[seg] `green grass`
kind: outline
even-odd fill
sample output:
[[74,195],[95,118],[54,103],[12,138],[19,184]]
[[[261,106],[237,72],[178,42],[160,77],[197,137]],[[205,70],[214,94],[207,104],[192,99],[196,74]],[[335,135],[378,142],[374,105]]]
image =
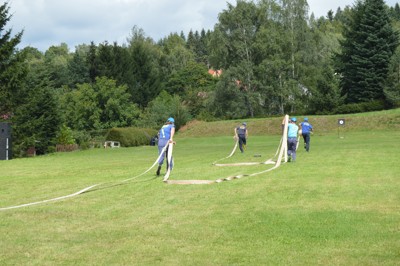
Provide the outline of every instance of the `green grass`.
[[[339,137],[336,131],[317,133],[311,137],[311,153],[306,153],[300,144],[297,162],[284,164],[277,169],[264,174],[211,185],[167,185],[154,175],[155,169],[147,174],[121,185],[113,185],[144,172],[157,159],[156,147],[145,147],[110,149],[98,149],[6,161],[0,161],[0,208],[67,195],[94,184],[102,184],[99,188],[70,199],[12,210],[0,211],[0,265],[326,265],[400,265],[400,199],[399,130],[385,130],[348,130]],[[178,134],[174,150],[175,168],[171,175],[172,180],[204,179],[211,180],[238,174],[249,174],[268,169],[270,165],[235,167],[217,167],[212,165],[213,161],[227,156],[233,148],[232,136],[189,137]],[[264,161],[275,154],[280,139],[278,135],[250,136],[247,152],[220,162]],[[261,153],[261,159],[254,156]]]

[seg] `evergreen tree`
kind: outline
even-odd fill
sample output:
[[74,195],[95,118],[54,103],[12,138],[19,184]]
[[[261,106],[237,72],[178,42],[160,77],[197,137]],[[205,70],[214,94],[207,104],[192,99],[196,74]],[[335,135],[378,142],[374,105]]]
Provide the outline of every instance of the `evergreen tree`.
[[111,78],[112,78],[116,80],[118,85],[127,85],[131,79],[132,73],[130,73],[130,69],[129,54],[128,50],[126,47],[122,47],[120,46],[115,42],[112,48],[112,74]]
[[399,3],[396,3],[395,6],[390,8],[390,16],[394,19],[399,21],[400,19],[400,7]]
[[89,75],[89,66],[87,63],[87,58],[89,50],[89,46],[85,45],[81,45],[76,47],[75,52],[72,58],[68,63],[69,82],[68,86],[72,88],[75,87],[77,83],[78,84],[86,83],[90,82]]
[[49,80],[52,84],[50,85],[55,88],[60,88],[63,86],[72,82],[70,78],[69,72],[68,65],[72,57],[72,56],[69,52],[68,46],[65,42],[57,46],[52,46],[46,51],[44,56],[45,60],[46,69],[49,76]]
[[342,51],[338,58],[339,60],[339,72],[342,77],[341,83],[342,91],[346,97],[346,103],[352,103],[365,102],[384,99],[384,87],[387,77],[390,60],[398,44],[398,37],[391,25],[383,0],[368,0],[357,2],[353,12],[352,19],[347,26],[344,32],[345,40],[341,43]]
[[387,83],[384,90],[387,102],[391,107],[400,107],[400,45],[393,56],[389,67],[389,74],[388,76]]
[[92,41],[89,47],[89,50],[87,58],[87,64],[89,68],[89,78],[92,83],[94,83],[96,79],[96,78],[99,74],[97,59],[97,48],[93,41]]
[[132,99],[133,102],[138,104],[140,108],[145,108],[149,102],[157,96],[161,90],[161,84],[160,79],[161,75],[160,64],[160,53],[159,49],[150,38],[146,38],[143,30],[135,27],[132,30],[132,36],[128,39],[129,43],[128,47],[130,63],[130,71],[132,75],[132,79],[128,84]]
[[37,154],[46,154],[55,150],[56,138],[61,122],[61,121],[58,111],[58,107],[54,91],[52,88],[45,86],[45,84],[41,84],[33,89],[31,89],[28,96],[29,101],[26,101],[23,105],[19,106],[16,112],[16,120],[15,135],[16,143],[15,141],[16,154],[23,156],[26,149],[32,146],[36,148]]
[[24,102],[16,107],[14,132],[15,136],[14,141],[14,147],[15,155],[24,156],[26,150],[30,147],[35,147],[37,154],[45,154],[53,151],[56,143],[56,136],[62,119],[59,112],[56,94],[58,92],[54,87],[54,80],[50,80],[53,76],[49,66],[46,62],[46,57],[36,49],[30,48],[25,48],[24,52],[28,55],[25,63],[29,70],[27,76],[25,83],[26,90],[26,94],[24,98]]
[[102,77],[104,76],[109,78],[113,78],[113,67],[114,67],[113,63],[112,46],[108,44],[107,40],[103,43],[99,44],[98,49],[97,59],[96,62],[97,62],[98,76]]
[[8,2],[4,2],[0,7],[0,119],[10,119],[16,108],[23,103],[25,98],[23,82],[27,73],[26,67],[23,63],[25,55],[22,53],[18,52],[16,47],[20,42],[23,34],[23,30],[12,37],[12,29],[6,30],[6,25],[11,19],[9,12]]
[[332,111],[343,103],[343,98],[341,95],[339,85],[339,80],[337,76],[333,74],[333,70],[331,64],[325,64],[322,70],[322,75],[318,78],[317,82],[316,89],[312,91],[312,95],[310,101],[310,105],[308,109],[311,113],[320,114],[328,114],[332,113]]

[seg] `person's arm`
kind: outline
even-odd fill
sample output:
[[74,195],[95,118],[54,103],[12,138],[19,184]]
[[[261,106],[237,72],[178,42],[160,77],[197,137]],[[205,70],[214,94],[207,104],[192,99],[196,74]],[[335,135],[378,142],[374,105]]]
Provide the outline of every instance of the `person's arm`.
[[234,131],[234,139],[238,140],[236,139],[238,139],[237,128],[235,128]]
[[246,127],[246,140],[248,137],[248,129]]

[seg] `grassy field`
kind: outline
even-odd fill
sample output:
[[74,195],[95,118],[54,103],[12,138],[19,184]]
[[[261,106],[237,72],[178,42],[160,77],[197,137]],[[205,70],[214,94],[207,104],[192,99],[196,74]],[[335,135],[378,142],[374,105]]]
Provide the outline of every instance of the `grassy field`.
[[[400,111],[361,116],[346,116],[346,121],[357,121],[359,128],[346,123],[346,128],[339,132],[336,125],[337,117],[310,117],[318,126],[311,140],[311,149],[308,154],[300,147],[296,163],[287,163],[269,173],[207,185],[167,185],[154,175],[155,169],[142,176],[134,178],[149,168],[157,157],[156,147],[145,147],[110,149],[97,149],[0,162],[0,208],[48,199],[70,194],[94,184],[100,184],[88,192],[72,198],[23,208],[0,211],[0,265],[400,265],[400,204],[399,125]],[[170,180],[214,180],[232,175],[257,173],[273,166],[267,165],[232,167],[216,167],[211,163],[227,156],[233,148],[232,127],[238,121],[219,122],[219,130],[229,131],[228,135],[219,135],[209,130],[202,136],[190,135],[194,127],[205,124],[197,122],[177,135],[174,151],[175,165]],[[274,155],[279,144],[280,135],[256,133],[250,136],[246,154],[236,153],[233,157],[220,162],[233,162],[264,161]],[[375,121],[385,121],[386,126],[377,125],[375,130],[364,130],[365,126],[360,121]],[[248,122],[252,132],[263,132],[256,125],[266,123],[261,119],[255,119]],[[128,183],[119,183],[129,178],[133,178]]]

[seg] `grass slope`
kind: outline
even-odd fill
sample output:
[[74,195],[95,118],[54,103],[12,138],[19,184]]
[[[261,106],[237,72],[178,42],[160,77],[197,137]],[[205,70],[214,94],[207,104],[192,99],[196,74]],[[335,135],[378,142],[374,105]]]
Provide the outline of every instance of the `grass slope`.
[[[343,131],[350,131],[392,129],[400,130],[400,109],[394,109],[385,111],[346,115],[320,116],[308,116],[310,122],[316,129],[318,134],[323,134],[338,131],[338,119],[345,119],[345,126],[339,129]],[[247,126],[251,135],[274,135],[281,134],[281,127],[282,117],[273,117],[271,118],[261,118],[241,120],[233,120],[209,122],[197,121],[196,120],[189,123],[179,131],[179,136],[184,137],[199,137],[210,136],[233,135],[234,129],[236,127],[246,120]],[[296,116],[299,122],[301,122],[304,116]]]
[[[398,265],[400,260],[400,188],[398,156],[399,143],[398,112],[388,114],[357,116],[348,116],[346,121],[388,121],[386,128],[378,126],[379,130],[365,130],[348,126],[340,137],[336,130],[324,131],[319,125],[311,141],[311,152],[307,153],[300,147],[296,164],[283,164],[280,168],[262,175],[209,185],[167,185],[154,175],[155,170],[124,184],[116,185],[121,181],[144,172],[156,160],[156,147],[145,147],[91,150],[0,162],[0,208],[70,194],[93,184],[101,184],[98,188],[74,198],[19,209],[0,211],[0,265],[313,265]],[[212,162],[228,155],[233,147],[232,134],[219,136],[195,137],[181,133],[176,138],[177,144],[174,149],[175,167],[170,179],[203,179],[212,180],[237,174],[250,174],[272,167],[268,165],[238,167],[214,167]],[[223,162],[263,161],[274,155],[280,139],[278,135],[253,135],[249,140],[248,150],[243,154],[236,154]],[[323,117],[336,125],[337,118]],[[227,129],[235,122],[226,121]],[[310,117],[310,122],[317,121],[317,117]],[[254,156],[261,153],[261,159]]]

